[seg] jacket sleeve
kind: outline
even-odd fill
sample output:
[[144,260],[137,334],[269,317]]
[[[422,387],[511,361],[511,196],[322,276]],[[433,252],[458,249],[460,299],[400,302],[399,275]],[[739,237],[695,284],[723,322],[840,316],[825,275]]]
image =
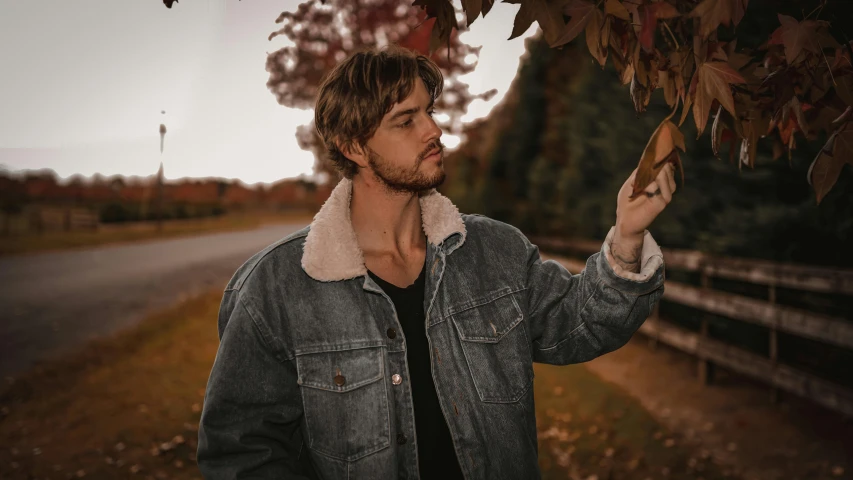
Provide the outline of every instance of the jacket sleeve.
[[302,409],[301,396],[296,382],[297,373],[293,363],[271,348],[266,338],[263,325],[238,291],[226,290],[220,309],[219,333],[220,343],[208,381],[198,434],[197,462],[202,475],[209,480],[219,480],[245,478],[258,479],[303,479],[312,478],[300,428]]
[[625,344],[648,317],[663,294],[665,269],[661,250],[648,231],[644,234],[640,273],[623,271],[612,259],[609,248],[616,228],[611,228],[600,251],[589,257],[584,270],[572,275],[565,267],[553,260],[542,261],[537,247],[525,239],[527,251],[527,301],[533,358],[535,362],[563,365],[588,361],[617,349]]

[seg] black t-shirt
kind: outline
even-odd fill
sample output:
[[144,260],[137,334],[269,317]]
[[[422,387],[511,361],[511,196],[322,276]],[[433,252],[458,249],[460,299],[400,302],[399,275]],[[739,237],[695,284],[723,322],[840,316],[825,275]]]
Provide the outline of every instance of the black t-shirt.
[[431,372],[429,346],[426,334],[424,307],[425,275],[425,265],[415,283],[405,288],[400,288],[381,279],[372,272],[367,271],[373,279],[392,300],[406,340],[410,380],[404,377],[404,381],[410,381],[413,396],[420,474],[422,479],[460,480],[464,478],[459,466],[448,427],[440,407]]

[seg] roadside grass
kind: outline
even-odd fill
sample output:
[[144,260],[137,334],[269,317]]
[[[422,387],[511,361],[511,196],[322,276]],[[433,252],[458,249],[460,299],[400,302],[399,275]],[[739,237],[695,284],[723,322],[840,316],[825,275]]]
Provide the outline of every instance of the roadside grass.
[[558,366],[536,364],[534,389],[539,437],[539,461],[544,479],[631,479],[712,480],[736,477],[729,472],[724,472],[714,462],[709,452],[696,452],[682,444],[681,436],[676,432],[669,431],[655,420],[639,403],[618,387],[599,378],[582,365]]
[[[43,363],[8,383],[0,395],[0,479],[136,478],[155,479],[201,479],[195,460],[197,429],[206,383],[218,344],[216,321],[221,293],[218,288],[146,318],[141,324],[111,337],[92,342],[78,352]],[[582,365],[563,367],[536,365],[535,391],[539,427],[540,461],[544,479],[568,478],[579,479],[722,479],[714,464],[686,450],[628,395],[587,371]]]
[[146,240],[170,238],[196,234],[244,230],[255,228],[265,224],[291,222],[303,222],[307,225],[312,219],[314,211],[283,213],[237,213],[207,218],[164,221],[160,232],[155,222],[137,222],[126,224],[103,224],[95,231],[46,232],[41,234],[29,234],[9,236],[0,236],[0,256],[36,253],[139,241]]

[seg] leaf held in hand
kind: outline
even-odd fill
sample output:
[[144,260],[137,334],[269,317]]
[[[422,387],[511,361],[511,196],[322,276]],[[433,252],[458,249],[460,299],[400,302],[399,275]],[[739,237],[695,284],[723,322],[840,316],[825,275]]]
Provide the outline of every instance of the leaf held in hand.
[[637,197],[657,176],[665,164],[670,162],[679,167],[682,177],[682,185],[684,180],[682,167],[676,148],[685,151],[684,137],[676,125],[670,119],[672,115],[671,113],[658,127],[651,136],[641,157],[633,186],[631,198]]

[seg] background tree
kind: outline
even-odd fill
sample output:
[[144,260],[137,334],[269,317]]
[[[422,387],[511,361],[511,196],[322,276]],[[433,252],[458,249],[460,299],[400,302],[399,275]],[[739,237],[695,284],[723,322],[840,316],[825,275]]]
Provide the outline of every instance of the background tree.
[[[279,103],[287,107],[312,108],[323,76],[351,52],[361,49],[395,43],[431,57],[438,64],[446,78],[444,92],[435,106],[443,115],[437,117],[442,128],[449,133],[460,132],[462,125],[461,118],[471,101],[477,98],[488,99],[495,94],[494,90],[476,95],[469,93],[468,85],[458,80],[458,76],[471,72],[475,67],[480,47],[472,47],[460,41],[457,16],[462,15],[449,4],[441,4],[435,9],[419,9],[409,0],[327,0],[323,3],[313,0],[299,5],[295,12],[283,12],[275,21],[283,26],[270,35],[270,39],[283,34],[295,45],[281,48],[267,57],[266,68],[270,75],[267,85]],[[314,152],[316,160],[315,170],[336,176],[334,168],[327,162],[325,152],[312,123],[298,129],[297,138],[301,148]],[[436,25],[436,17],[441,19],[441,25]],[[426,18],[428,12],[434,16],[430,19]],[[446,47],[437,52],[439,45]]]

